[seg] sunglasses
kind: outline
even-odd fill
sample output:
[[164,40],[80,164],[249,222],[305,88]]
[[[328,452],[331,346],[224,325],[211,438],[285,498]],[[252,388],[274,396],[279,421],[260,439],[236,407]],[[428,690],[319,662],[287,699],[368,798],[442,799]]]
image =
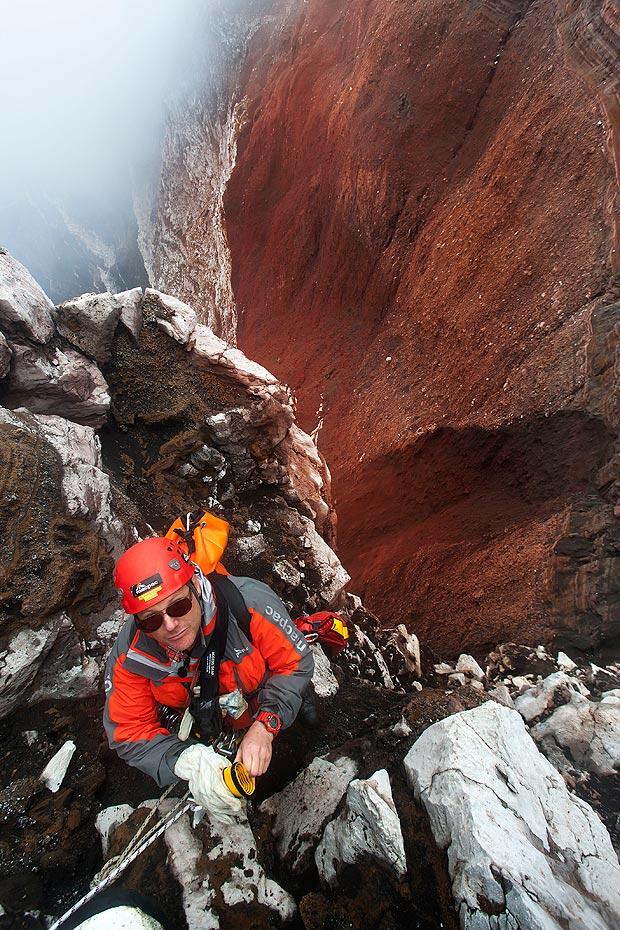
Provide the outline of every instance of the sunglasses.
[[157,611],[144,618],[135,617],[136,623],[139,628],[145,632],[152,633],[158,630],[164,621],[165,616],[171,617],[176,619],[184,616],[190,612],[192,605],[191,593],[169,604],[165,610]]

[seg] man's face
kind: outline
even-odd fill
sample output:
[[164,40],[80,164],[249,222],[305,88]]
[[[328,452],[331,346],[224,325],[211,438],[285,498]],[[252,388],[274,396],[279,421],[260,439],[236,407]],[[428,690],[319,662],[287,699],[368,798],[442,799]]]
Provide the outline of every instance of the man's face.
[[[187,651],[192,647],[198,633],[201,622],[201,610],[200,603],[194,589],[187,585],[154,605],[152,609],[140,612],[137,616],[138,621],[144,620],[153,615],[161,612],[164,616],[160,628],[147,634],[164,647],[178,652]],[[191,609],[181,617],[168,616],[165,609],[185,598],[191,598]]]

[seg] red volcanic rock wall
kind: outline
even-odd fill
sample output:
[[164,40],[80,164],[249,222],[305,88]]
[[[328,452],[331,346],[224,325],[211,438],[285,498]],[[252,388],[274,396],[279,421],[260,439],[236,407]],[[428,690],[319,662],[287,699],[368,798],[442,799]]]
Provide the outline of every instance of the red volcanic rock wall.
[[[251,43],[242,82],[243,110],[234,169],[224,199],[241,348],[295,388],[303,427],[312,428],[321,400],[324,420],[320,443],[332,469],[339,516],[339,551],[357,589],[387,622],[404,620],[439,650],[457,651],[509,639],[541,641],[559,631],[561,641],[589,647],[614,640],[618,538],[612,510],[617,498],[617,312],[612,271],[615,182],[609,120],[596,92],[610,75],[609,63],[578,72],[567,56],[571,25],[598,3],[416,0],[311,0],[279,4],[280,21],[266,23]],[[618,38],[608,20],[607,47]]]

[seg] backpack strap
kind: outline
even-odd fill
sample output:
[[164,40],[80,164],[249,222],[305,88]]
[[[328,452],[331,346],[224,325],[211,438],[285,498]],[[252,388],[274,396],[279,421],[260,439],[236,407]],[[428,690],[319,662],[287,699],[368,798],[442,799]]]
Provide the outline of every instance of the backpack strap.
[[216,596],[218,600],[223,600],[227,605],[230,612],[241,630],[249,641],[252,642],[250,629],[251,615],[242,595],[233,582],[227,576],[214,572],[206,576],[216,592]]
[[187,546],[188,556],[191,557],[195,550],[194,531],[199,526],[203,512],[199,510],[195,510],[186,514],[184,518],[181,518],[184,524],[184,529],[175,528],[173,532],[183,539]]

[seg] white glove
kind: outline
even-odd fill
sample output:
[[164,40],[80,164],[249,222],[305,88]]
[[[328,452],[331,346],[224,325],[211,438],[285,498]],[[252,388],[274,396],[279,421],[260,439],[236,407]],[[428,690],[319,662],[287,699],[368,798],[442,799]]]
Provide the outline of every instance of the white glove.
[[233,823],[233,815],[241,814],[242,809],[242,801],[231,793],[224,782],[222,773],[230,764],[211,747],[201,744],[193,744],[183,751],[177,759],[174,769],[175,774],[189,783],[190,792],[197,803],[206,808],[218,819],[226,823]]

